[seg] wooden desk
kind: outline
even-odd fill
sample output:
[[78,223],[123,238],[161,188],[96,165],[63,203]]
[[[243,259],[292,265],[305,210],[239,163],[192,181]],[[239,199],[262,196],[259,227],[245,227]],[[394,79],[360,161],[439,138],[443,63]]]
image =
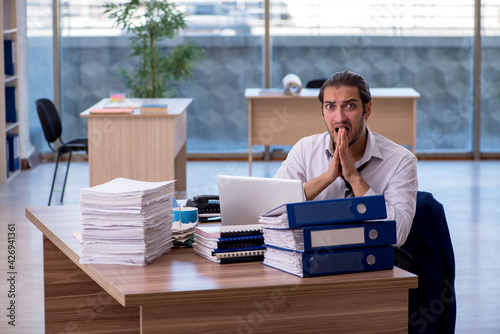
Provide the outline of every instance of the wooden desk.
[[[323,133],[326,129],[321,113],[321,104],[317,97],[320,89],[303,89],[299,96],[292,96],[279,92],[264,93],[262,89],[245,89],[245,96],[248,100],[249,134],[249,170],[251,176],[252,150],[252,145],[293,145],[303,137],[318,133]],[[413,153],[415,153],[416,141],[416,100],[421,95],[412,88],[371,88],[372,100],[372,113],[368,120],[368,125],[372,131],[385,136],[398,144],[412,146]]]
[[186,191],[186,147],[187,125],[187,108],[193,100],[186,98],[174,99],[126,99],[132,102],[159,103],[168,103],[168,114],[162,115],[140,115],[140,109],[136,109],[132,114],[122,115],[109,115],[90,114],[89,110],[101,108],[108,99],[104,99],[79,115],[88,118],[89,160],[90,186],[94,186],[111,180],[117,177],[124,177],[144,181],[163,181],[176,179],[175,191]]
[[80,229],[80,212],[78,206],[54,206],[56,207],[26,208],[26,217],[43,232],[45,303],[45,325],[47,334],[64,332],[103,333],[267,333],[364,333],[369,328],[371,333],[399,333],[407,331],[408,311],[408,289],[417,287],[417,277],[400,269],[363,273],[304,278],[299,278],[265,266],[257,262],[220,265],[195,255],[191,249],[175,249],[144,267],[112,265],[98,265],[80,264],[81,246],[72,236],[72,232]]

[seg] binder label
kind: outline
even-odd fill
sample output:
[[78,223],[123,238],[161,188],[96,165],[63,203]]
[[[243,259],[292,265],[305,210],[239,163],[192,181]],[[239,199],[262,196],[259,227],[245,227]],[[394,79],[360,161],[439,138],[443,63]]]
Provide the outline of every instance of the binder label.
[[337,229],[327,230],[311,231],[311,245],[314,249],[314,247],[322,247],[343,245],[358,244],[365,244],[365,233],[363,227],[359,227],[355,228]]

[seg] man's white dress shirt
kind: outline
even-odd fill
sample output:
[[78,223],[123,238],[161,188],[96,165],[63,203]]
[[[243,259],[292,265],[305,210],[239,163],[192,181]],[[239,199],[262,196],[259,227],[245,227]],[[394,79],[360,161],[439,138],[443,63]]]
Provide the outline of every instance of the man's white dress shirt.
[[[410,231],[415,211],[418,186],[417,173],[417,159],[409,150],[376,133],[372,133],[367,126],[367,142],[364,154],[360,160],[354,163],[356,168],[367,163],[360,173],[363,179],[371,187],[364,196],[385,195],[387,214],[387,220],[396,220],[397,232],[397,246],[403,245]],[[330,149],[331,138],[328,132],[306,137],[295,144],[277,172],[274,178],[301,179],[304,183],[321,175],[327,170],[333,155]],[[320,200],[340,198],[344,197],[346,189],[345,182],[339,177],[313,200]]]

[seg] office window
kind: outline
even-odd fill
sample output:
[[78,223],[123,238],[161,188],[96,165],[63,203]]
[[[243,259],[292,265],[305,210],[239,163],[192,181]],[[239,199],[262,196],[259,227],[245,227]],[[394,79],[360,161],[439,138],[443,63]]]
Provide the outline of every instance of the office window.
[[262,87],[264,78],[263,67],[263,29],[263,15],[264,11],[263,0],[257,1],[178,1],[187,14],[188,29],[183,34],[184,38],[194,39],[205,51],[205,55],[195,72],[194,82],[181,82],[178,87],[178,95],[194,99],[188,113],[188,132],[187,147],[188,153],[225,153],[246,152],[248,148],[248,103],[244,96],[244,92],[247,87]]
[[279,86],[282,78],[288,73],[297,73],[304,85],[310,80],[325,78],[334,73],[346,69],[354,71],[364,76],[372,87],[412,87],[422,95],[417,101],[417,152],[466,152],[472,150],[472,79],[474,4],[473,0],[443,1],[420,0],[416,1],[355,0],[347,2],[330,2],[313,0],[308,2],[298,1],[287,1],[288,21],[280,25],[273,24],[271,31],[272,39],[272,85]]
[[500,1],[496,0],[484,0],[482,8],[482,60],[481,83],[481,127],[480,148],[482,152],[500,152],[500,134],[498,130],[500,127],[500,90],[498,84],[500,80],[500,60],[498,56],[499,52],[500,38]]
[[[297,73],[304,85],[310,80],[325,77],[337,71],[349,69],[364,75],[372,87],[412,87],[419,92],[417,123],[417,153],[471,152],[472,145],[474,4],[474,0],[438,1],[425,0],[407,1],[357,0],[345,2],[283,0],[271,2],[271,86],[280,87],[282,77],[288,73]],[[247,152],[247,101],[243,95],[246,87],[264,87],[263,37],[264,33],[264,1],[187,1],[176,1],[182,10],[188,13],[189,28],[174,41],[195,40],[207,53],[196,69],[194,81],[175,85],[179,97],[193,97],[194,101],[188,112],[188,153],[207,152]],[[130,64],[128,37],[102,14],[104,0],[62,0],[60,9],[61,29],[61,73],[62,118],[66,134],[86,135],[86,120],[79,118],[79,113],[112,92],[126,91],[125,83],[114,71],[119,65]],[[52,96],[52,44],[50,38],[52,0],[29,0],[28,5],[28,26],[30,61],[30,116],[33,144],[42,152],[47,151],[34,109],[34,97]],[[495,86],[500,66],[495,56],[498,43],[499,0],[483,0],[482,96],[481,151],[497,153],[500,149],[500,139],[496,129],[499,122],[498,110],[500,99]],[[170,40],[162,45],[166,50],[173,45]]]
[[46,152],[50,151],[44,136],[36,109],[35,103],[36,99],[45,98],[53,99],[54,94],[53,85],[53,42],[52,35],[53,31],[52,14],[52,0],[27,0],[27,25],[28,47],[28,69],[29,91],[29,118],[30,140],[39,152]]
[[[187,13],[188,29],[180,34],[174,41],[163,42],[162,46],[166,51],[176,43],[192,39],[205,50],[205,55],[196,68],[193,81],[176,83],[175,88],[178,97],[192,97],[194,100],[188,111],[188,152],[207,152],[220,151],[235,152],[247,150],[247,104],[244,94],[245,87],[260,87],[263,81],[262,32],[255,32],[255,26],[262,23],[263,1],[176,1],[179,9]],[[133,63],[129,56],[130,50],[129,39],[121,29],[111,27],[113,22],[103,15],[105,0],[84,1],[66,0],[61,3],[61,28],[62,80],[61,91],[64,114],[63,123],[66,131],[80,135],[86,135],[86,120],[79,118],[79,113],[113,92],[126,92],[126,84],[115,71],[121,65],[129,65]]]

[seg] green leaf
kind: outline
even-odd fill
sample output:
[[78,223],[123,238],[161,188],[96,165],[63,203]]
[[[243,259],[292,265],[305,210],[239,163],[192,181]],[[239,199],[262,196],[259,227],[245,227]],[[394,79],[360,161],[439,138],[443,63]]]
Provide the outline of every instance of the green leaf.
[[146,1],[142,0],[132,0],[123,4],[106,3],[104,13],[115,21],[114,25],[132,34],[131,41],[131,57],[136,60],[137,66],[132,70],[118,70],[119,74],[127,80],[127,87],[131,90],[134,97],[152,97],[172,96],[173,92],[172,81],[188,80],[192,79],[196,62],[201,59],[204,53],[193,41],[178,45],[166,55],[162,55],[157,45],[161,40],[174,38],[180,31],[186,29],[187,25],[185,20],[186,14],[178,10],[174,2],[155,0]]

